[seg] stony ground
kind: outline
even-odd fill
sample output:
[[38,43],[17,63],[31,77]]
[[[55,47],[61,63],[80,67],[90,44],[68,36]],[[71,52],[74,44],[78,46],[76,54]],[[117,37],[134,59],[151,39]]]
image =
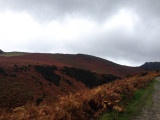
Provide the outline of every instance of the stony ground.
[[146,106],[140,110],[140,111],[139,115],[134,117],[132,120],[160,120],[160,77],[157,78],[158,82],[158,83],[155,84],[154,87],[155,90],[152,97],[152,104],[154,104],[150,107],[146,107]]

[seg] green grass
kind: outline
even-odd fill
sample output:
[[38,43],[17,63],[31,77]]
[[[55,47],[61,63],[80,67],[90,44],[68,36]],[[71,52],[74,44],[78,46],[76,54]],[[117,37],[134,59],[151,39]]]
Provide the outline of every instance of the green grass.
[[152,94],[154,91],[154,84],[158,82],[156,79],[155,81],[150,84],[149,85],[146,89],[141,89],[137,90],[134,94],[134,98],[132,99],[126,99],[124,100],[128,101],[128,105],[125,107],[126,109],[125,113],[119,113],[115,111],[108,112],[102,115],[99,119],[100,120],[130,120],[134,115],[138,115],[139,111],[140,111],[141,107],[151,107],[152,105]]
[[22,52],[6,52],[2,54],[0,54],[0,56],[8,57],[17,56],[22,56],[28,53]]

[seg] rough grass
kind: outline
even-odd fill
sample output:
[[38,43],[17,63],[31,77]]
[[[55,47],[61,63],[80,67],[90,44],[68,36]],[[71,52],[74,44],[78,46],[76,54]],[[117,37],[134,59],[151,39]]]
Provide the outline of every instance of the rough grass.
[[134,92],[134,96],[133,99],[128,99],[127,97],[126,101],[128,101],[128,105],[126,105],[126,111],[124,113],[120,113],[116,111],[112,111],[104,114],[98,119],[101,120],[116,120],[114,119],[123,120],[130,120],[132,117],[133,116],[139,113],[140,108],[144,106],[150,107],[152,104],[152,100],[151,102],[152,96],[153,91],[154,93],[154,85],[157,81],[156,80],[152,82],[148,85],[148,87],[144,89],[139,89]]
[[3,52],[5,53],[0,54],[0,56],[8,57],[17,56],[22,56],[28,53],[22,52]]

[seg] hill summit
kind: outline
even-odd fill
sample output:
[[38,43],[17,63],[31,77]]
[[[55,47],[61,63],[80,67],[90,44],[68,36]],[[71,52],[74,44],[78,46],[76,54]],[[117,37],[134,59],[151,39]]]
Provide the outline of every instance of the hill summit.
[[147,62],[141,66],[140,67],[145,70],[159,70],[160,68],[160,62]]
[[0,49],[0,54],[4,53],[5,52]]

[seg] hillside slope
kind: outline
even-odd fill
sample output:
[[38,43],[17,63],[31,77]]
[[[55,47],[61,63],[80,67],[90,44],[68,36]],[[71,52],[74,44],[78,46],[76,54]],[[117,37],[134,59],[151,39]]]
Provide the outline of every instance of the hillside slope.
[[34,53],[14,52],[9,53],[2,53],[0,56],[0,107],[8,107],[10,108],[20,106],[25,104],[29,101],[32,101],[38,105],[43,102],[45,103],[49,103],[54,101],[58,101],[59,97],[67,94],[74,93],[80,90],[85,89],[89,89],[115,80],[125,76],[128,74],[133,73],[140,71],[139,68],[128,67],[119,65],[101,58],[96,57],[88,55],[79,54],[75,55],[67,54],[50,54]]
[[138,67],[135,67],[123,66],[112,62],[101,58],[89,55],[79,54],[73,55],[75,54],[51,54],[33,53],[6,53],[1,55],[0,56],[0,63],[2,63],[2,61],[5,65],[9,64],[28,65],[41,65],[43,64],[48,65],[65,66],[83,69],[89,70],[94,72],[108,74],[112,74],[120,77],[124,77],[129,74],[132,74],[137,72],[142,71],[142,69]]
[[119,77],[108,74],[101,74],[85,70],[68,67],[61,67],[45,65],[34,65],[22,66],[15,64],[13,65],[7,64],[7,66],[0,65],[0,107],[9,108],[17,107],[25,104],[30,101],[31,102],[36,103],[38,106],[42,101],[45,103],[49,103],[58,101],[59,97],[65,95],[76,92],[83,89],[89,89],[106,83],[111,82],[117,79],[121,79]]

